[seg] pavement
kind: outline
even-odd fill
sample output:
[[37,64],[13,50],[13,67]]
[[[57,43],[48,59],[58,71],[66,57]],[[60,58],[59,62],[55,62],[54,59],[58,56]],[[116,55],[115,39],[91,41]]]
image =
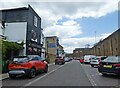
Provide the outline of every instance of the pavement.
[[[9,77],[8,73],[2,73],[4,74],[0,74],[0,81],[5,79],[8,78],[9,78]],[[53,63],[47,65],[50,65],[48,66],[55,64]]]
[[3,73],[5,74],[0,74],[0,81],[4,79],[9,78],[9,77],[8,73]]

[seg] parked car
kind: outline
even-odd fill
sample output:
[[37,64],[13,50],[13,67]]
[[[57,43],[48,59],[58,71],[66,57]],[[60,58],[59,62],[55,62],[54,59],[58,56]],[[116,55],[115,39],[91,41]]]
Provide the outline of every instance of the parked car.
[[111,74],[120,75],[120,57],[116,56],[110,56],[100,62],[100,63],[98,67],[98,71],[104,75],[109,74]]
[[65,62],[64,58],[60,57],[57,57],[55,60],[55,65],[58,64],[65,64]]
[[105,56],[95,56],[97,57],[93,57],[90,59],[90,63],[91,67],[98,66],[100,62],[106,58],[108,57]]
[[35,76],[38,71],[44,71],[46,74],[48,71],[48,66],[47,62],[40,57],[41,56],[35,55],[27,55],[29,56],[24,56],[14,57],[12,61],[10,62],[8,67],[9,69],[9,76],[10,78],[14,78],[18,76],[18,75],[21,76],[25,75],[29,77],[30,78],[36,77]]
[[69,62],[71,60],[68,58],[64,58],[65,62]]
[[79,59],[79,60],[81,64],[84,63],[84,59],[82,58]]
[[93,57],[95,57],[95,55],[85,55],[84,58],[84,63],[86,64],[90,64],[90,59]]

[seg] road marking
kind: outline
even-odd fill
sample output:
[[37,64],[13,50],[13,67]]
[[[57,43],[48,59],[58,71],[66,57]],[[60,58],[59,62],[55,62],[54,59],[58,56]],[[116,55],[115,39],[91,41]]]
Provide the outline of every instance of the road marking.
[[59,69],[65,65],[61,65],[61,66],[51,71],[40,77],[28,83],[22,87],[20,88],[24,88],[31,85],[32,84],[45,77],[49,75]]
[[[94,80],[93,80],[91,76],[88,75],[82,65],[80,64],[81,65],[83,69],[86,74],[87,77],[92,85],[93,86],[97,86],[97,85]],[[94,76],[93,74],[92,76]]]

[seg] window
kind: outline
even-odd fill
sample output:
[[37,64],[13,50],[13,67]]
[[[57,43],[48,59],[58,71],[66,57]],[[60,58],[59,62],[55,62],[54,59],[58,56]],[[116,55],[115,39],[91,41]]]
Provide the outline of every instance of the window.
[[34,16],[34,26],[37,27],[37,18],[38,17]]

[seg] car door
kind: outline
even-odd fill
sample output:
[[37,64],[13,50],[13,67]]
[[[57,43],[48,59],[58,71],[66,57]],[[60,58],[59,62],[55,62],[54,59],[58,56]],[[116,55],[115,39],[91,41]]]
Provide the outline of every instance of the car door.
[[32,58],[32,60],[37,71],[40,67],[39,66],[39,58],[36,56]]
[[44,69],[44,63],[41,57],[40,56],[38,57],[39,61],[39,69]]

